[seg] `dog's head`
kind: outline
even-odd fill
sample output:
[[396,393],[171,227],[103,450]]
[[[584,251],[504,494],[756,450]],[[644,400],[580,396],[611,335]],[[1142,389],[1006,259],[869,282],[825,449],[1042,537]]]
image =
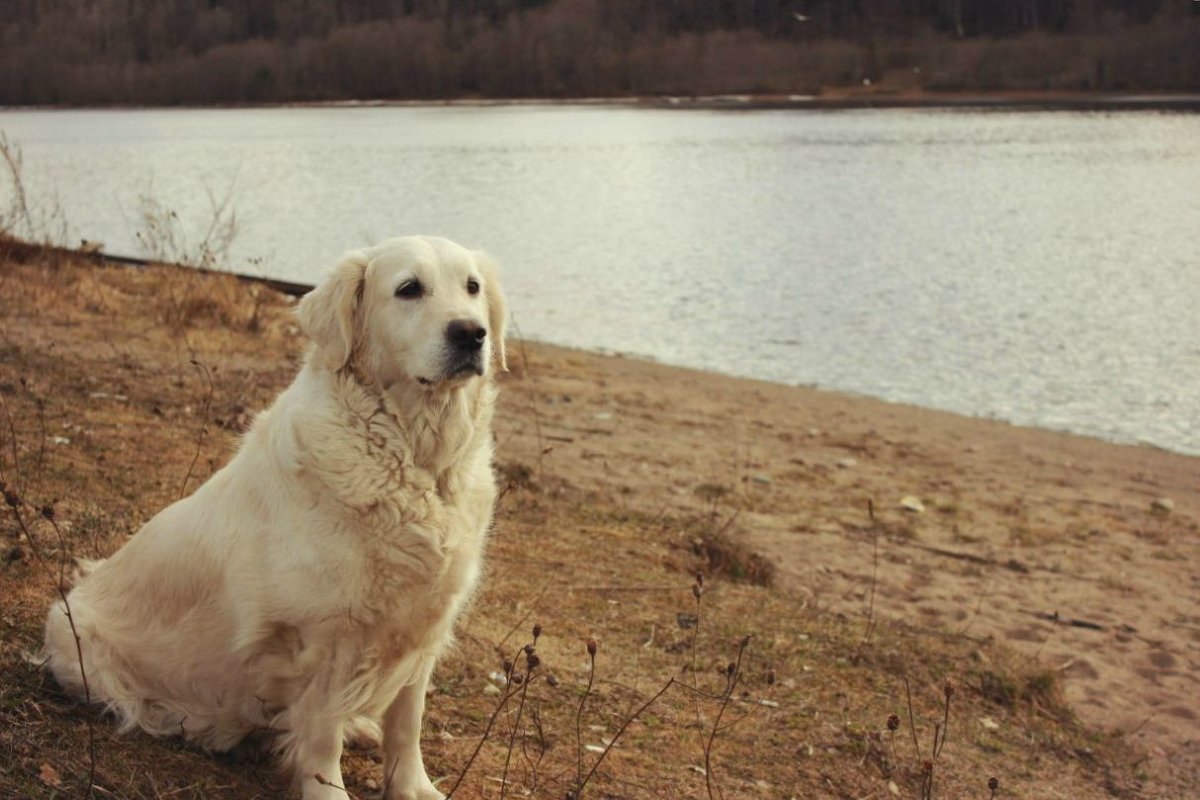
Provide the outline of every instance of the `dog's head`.
[[335,268],[330,278],[303,298],[296,310],[301,327],[316,344],[316,364],[335,371],[350,367],[366,378],[388,388],[401,381],[411,381],[432,389],[456,386],[496,369],[506,369],[504,342],[507,310],[493,263],[483,253],[468,250],[448,240],[434,237],[405,237],[385,241],[365,250],[350,252]]

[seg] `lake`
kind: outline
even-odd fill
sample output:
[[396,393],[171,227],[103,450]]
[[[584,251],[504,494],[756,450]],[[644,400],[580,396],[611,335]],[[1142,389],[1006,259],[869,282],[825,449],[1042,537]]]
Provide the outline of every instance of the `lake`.
[[316,282],[344,250],[394,235],[431,232],[489,250],[501,262],[517,328],[526,337],[572,346],[644,355],[666,362],[787,383],[815,385],[969,414],[1200,454],[1200,115],[1178,113],[930,110],[760,111],[677,110],[585,105],[347,106],[250,109],[0,111],[0,129],[24,151],[26,185],[34,199],[59,198],[71,239],[103,240],[109,252],[139,255],[142,197],[174,211],[194,244],[211,217],[210,198],[230,197],[240,226],[227,263],[231,269]]

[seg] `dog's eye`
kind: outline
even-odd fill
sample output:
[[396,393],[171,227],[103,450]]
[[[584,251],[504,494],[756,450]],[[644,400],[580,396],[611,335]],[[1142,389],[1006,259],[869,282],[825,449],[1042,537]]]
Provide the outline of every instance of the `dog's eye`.
[[395,296],[400,298],[411,299],[420,298],[424,293],[424,288],[420,281],[414,279],[405,282],[398,287],[395,292]]
[[467,290],[470,295],[475,295],[479,293],[480,287],[479,282],[474,279],[468,279],[466,286]]

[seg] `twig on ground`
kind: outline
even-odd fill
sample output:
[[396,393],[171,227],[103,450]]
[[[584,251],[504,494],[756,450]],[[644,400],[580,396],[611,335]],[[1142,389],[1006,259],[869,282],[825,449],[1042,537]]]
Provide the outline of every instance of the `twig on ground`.
[[941,734],[933,753],[933,757],[936,762],[945,744],[948,728],[951,700],[955,692],[955,687],[948,678],[945,683],[943,692],[945,700],[944,715],[941,727]]
[[530,716],[537,734],[537,739],[539,750],[536,761],[529,756],[527,737],[523,737],[521,746],[522,754],[525,759],[529,773],[529,781],[528,792],[533,793],[538,790],[540,783],[538,770],[546,754],[548,747],[545,731],[541,715],[541,702],[535,702],[530,708]]
[[[490,737],[490,733],[497,719],[510,699],[518,694],[522,689],[513,689],[513,672],[521,651],[517,651],[512,660],[505,660],[503,667],[506,681],[506,687],[487,722],[484,731],[466,763],[459,773],[454,783],[446,794],[446,800],[450,800],[461,785],[484,745]],[[540,625],[535,625],[535,641],[541,630]]]
[[[750,641],[750,635],[745,635],[739,641],[736,661],[728,665],[725,671],[726,675],[726,688],[722,698],[720,706],[704,749],[704,764],[706,789],[710,800],[715,800],[714,793],[713,772],[711,760],[712,749],[718,732],[721,728],[720,724],[733,693],[741,676],[741,665],[743,656]],[[723,798],[719,785],[716,788],[716,794]]]
[[[9,444],[12,452],[13,470],[17,487],[23,488],[24,484],[18,452],[18,439],[13,418],[4,393],[0,391],[0,404],[3,408],[9,433]],[[2,468],[0,463],[0,480],[7,480]]]
[[899,716],[895,714],[890,714],[887,720],[886,726],[890,736],[892,763],[893,769],[899,762],[898,755],[896,750],[895,735],[901,724]]
[[[755,715],[765,708],[769,708],[773,707],[771,702],[765,697],[761,697],[756,701],[746,701],[751,703],[751,708],[741,716],[721,726],[718,732],[724,732],[732,729],[747,719]],[[773,687],[776,681],[776,677],[774,669],[768,669],[766,681],[769,687]]]
[[912,703],[910,685],[906,674],[903,677],[906,693],[906,700],[912,738],[914,749],[915,757],[919,762],[921,755],[915,725],[915,720]]
[[356,796],[343,786],[332,782],[326,776],[319,772],[313,774],[313,779],[319,784],[336,789],[345,793],[350,800],[357,800]]
[[507,777],[515,740],[519,730],[529,687],[533,679],[534,673],[541,662],[532,645],[525,645],[524,652],[526,669],[522,681],[517,712],[509,740],[501,779],[500,800],[504,798],[507,786]]
[[965,637],[974,623],[978,618],[981,612],[982,607],[988,596],[994,579],[993,574],[989,574],[978,597],[973,611],[971,615],[959,630],[958,635]]
[[19,146],[9,141],[6,135],[0,130],[0,159],[4,160],[12,195],[10,209],[0,214],[0,233],[17,236],[19,226],[24,224],[27,235],[34,236],[32,218],[22,175],[23,171],[23,155]]
[[696,607],[696,619],[691,640],[691,661],[692,687],[694,691],[694,705],[697,728],[697,734],[702,745],[704,723],[701,705],[697,662],[697,644],[702,618],[702,599],[704,591],[704,574],[698,571],[692,589]]
[[[908,712],[915,757],[920,769],[921,779],[921,800],[932,800],[934,792],[935,769],[947,739],[951,702],[956,690],[952,681],[948,677],[943,687],[944,706],[942,719],[934,723],[932,734],[930,757],[923,759],[920,749],[917,735],[909,681],[906,674],[903,678],[905,687]],[[900,726],[900,718],[895,714],[891,714],[887,721],[887,728],[891,735],[893,761],[897,760],[895,749],[895,732]]]
[[632,722],[637,719],[670,688],[678,683],[673,676],[652,696],[627,718],[622,723],[612,738],[600,754],[587,773],[579,783],[574,794],[574,800],[580,800],[584,789],[602,763]]
[[[69,559],[69,549],[64,533],[55,520],[55,513],[51,504],[40,508],[40,516],[51,524],[59,539],[60,559],[57,577],[57,589],[74,641],[86,706],[90,707],[92,701],[89,683],[82,653],[81,638],[76,627],[66,588],[66,566]],[[22,498],[6,486],[0,486],[6,503],[24,536],[31,552],[43,569],[54,577],[54,571],[44,556],[20,509],[24,504]],[[89,743],[89,768],[87,797],[93,797],[96,771],[95,730],[89,710],[86,720]]]
[[196,359],[192,358],[190,363],[202,373],[206,380],[208,386],[200,416],[202,421],[196,438],[196,449],[180,489],[179,495],[181,499],[186,493],[188,484],[191,478],[202,449],[204,438],[208,431],[208,424],[209,412],[214,392],[214,385],[210,371],[206,365]]
[[[543,432],[540,412],[538,406],[538,402],[534,392],[528,392],[530,410],[533,419],[538,451],[538,483],[545,485],[545,477],[544,466],[545,456],[549,455],[554,449],[553,445],[547,445],[545,436]],[[531,374],[530,363],[525,346],[525,338],[522,334],[518,323],[514,314],[511,320],[514,333],[521,353],[524,373],[527,377]]]
[[581,790],[583,782],[582,737],[582,716],[585,705],[593,687],[595,676],[595,662],[598,646],[594,639],[589,639],[586,644],[586,648],[589,658],[589,674],[587,686],[579,704],[576,714],[576,738],[577,760],[577,771],[575,784],[576,798]]
[[35,485],[39,484],[44,470],[47,439],[47,433],[45,409],[46,405],[44,398],[35,396],[34,401],[38,412],[39,436],[38,453],[31,484]]
[[[548,581],[538,593],[530,604],[528,609],[522,617],[513,625],[496,646],[498,653],[508,640],[528,619],[538,608],[540,602],[550,587]],[[540,626],[535,626],[535,630],[540,630]],[[538,634],[535,634],[535,643]]]
[[874,511],[873,501],[868,498],[868,513],[870,524],[873,550],[872,573],[869,595],[866,626],[863,638],[857,649],[853,660],[858,661],[865,649],[869,644],[876,625],[874,615],[878,568],[878,546],[879,532]]

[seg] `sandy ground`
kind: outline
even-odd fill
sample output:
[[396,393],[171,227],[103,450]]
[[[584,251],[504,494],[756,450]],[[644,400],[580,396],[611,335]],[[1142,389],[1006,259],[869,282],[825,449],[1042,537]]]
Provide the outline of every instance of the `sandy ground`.
[[501,454],[579,485],[590,486],[642,511],[695,513],[703,508],[730,520],[729,532],[777,565],[778,584],[823,609],[849,615],[874,615],[912,626],[937,626],[970,636],[999,639],[1063,675],[1068,699],[1084,721],[1105,730],[1123,732],[1149,754],[1149,770],[1187,785],[1200,778],[1196,722],[1200,709],[1200,570],[1200,459],[833,393],[743,380],[538,345],[528,347],[530,388],[509,394],[500,425]]
[[[824,392],[719,376],[519,341],[513,344],[496,423],[500,472],[517,486],[501,498],[485,591],[463,626],[463,651],[445,669],[425,744],[433,762],[452,773],[465,759],[491,699],[479,692],[499,646],[535,611],[555,634],[542,652],[569,683],[581,631],[635,657],[604,666],[607,701],[624,709],[657,676],[680,668],[678,611],[693,602],[687,588],[698,562],[686,539],[714,527],[776,566],[774,588],[754,586],[711,572],[702,653],[750,629],[762,659],[780,670],[779,708],[722,745],[728,796],[765,797],[790,784],[798,797],[872,797],[916,795],[917,775],[906,759],[872,750],[872,731],[904,706],[900,675],[911,676],[924,731],[947,675],[962,681],[940,796],[982,797],[982,775],[1002,775],[1004,797],[1100,797],[1185,800],[1200,781],[1200,748],[1195,739],[1200,612],[1197,608],[1200,459]],[[238,282],[185,272],[7,264],[0,260],[0,395],[18,423],[0,462],[32,464],[84,554],[107,552],[144,519],[224,463],[239,428],[290,379],[303,344],[283,298],[262,296]],[[24,659],[37,637],[50,588],[9,525],[9,558],[0,585],[0,785],[45,787],[42,797],[61,796],[45,765],[78,782],[84,722],[74,705],[56,697]],[[268,774],[136,737],[114,737],[101,725],[101,784],[133,786],[154,768],[173,794],[229,780],[241,797],[273,796]],[[626,753],[611,779],[630,797],[699,796],[687,703],[678,703]],[[999,702],[980,685],[984,675],[1015,675],[1007,645],[1028,656],[1031,676],[1053,671],[1082,720],[1123,737],[1096,736],[1063,719],[1056,699]],[[574,729],[574,704],[546,698],[549,722]],[[363,790],[375,766],[360,755],[349,772]],[[880,620],[871,648],[860,643],[870,619]],[[475,770],[485,789],[498,766]],[[209,364],[211,383],[192,363]],[[166,796],[153,784],[140,796]]]

